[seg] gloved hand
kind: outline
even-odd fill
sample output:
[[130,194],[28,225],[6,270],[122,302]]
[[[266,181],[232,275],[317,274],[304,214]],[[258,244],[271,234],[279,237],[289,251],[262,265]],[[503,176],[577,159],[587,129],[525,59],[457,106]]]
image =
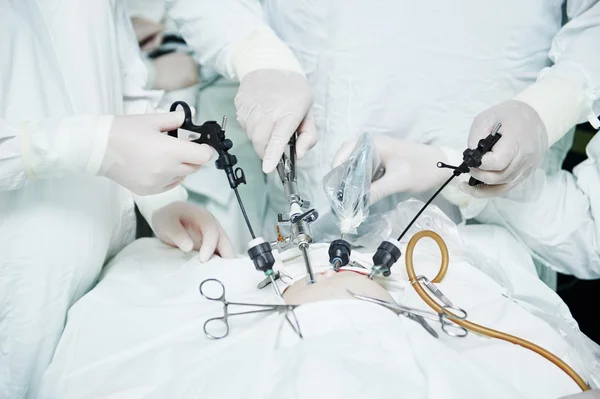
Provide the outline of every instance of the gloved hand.
[[229,239],[218,222],[210,212],[193,204],[185,202],[173,202],[157,210],[153,215],[151,224],[157,237],[167,244],[178,247],[183,251],[199,250],[199,261],[204,262],[209,260],[213,254],[218,254],[224,258],[235,258],[235,251]]
[[171,137],[163,133],[181,127],[185,115],[180,111],[160,114],[121,116],[114,117],[110,130],[106,150],[100,171],[100,173],[137,194],[142,195],[158,194],[179,185],[186,176],[196,171],[213,157],[215,151],[209,146],[204,144],[200,145]]
[[317,136],[314,123],[309,113],[312,103],[312,99],[308,82],[302,75],[296,72],[281,70],[258,69],[249,73],[242,78],[235,100],[238,121],[247,134],[258,156],[263,160],[263,173],[270,173],[275,169],[293,133],[298,131],[298,138],[296,148],[298,159],[302,158],[306,152],[316,144]]
[[528,176],[542,161],[545,153],[548,148],[548,136],[545,125],[535,110],[523,102],[512,100],[495,106],[483,112],[476,117],[472,125],[468,141],[469,148],[475,148],[479,140],[490,134],[491,130],[496,123],[501,122],[502,126],[499,131],[502,136],[494,146],[491,151],[483,156],[480,168],[471,170],[470,175],[487,184],[472,187],[465,183],[461,183],[460,188],[465,192],[476,197],[491,197],[500,195],[512,188]]
[[191,56],[182,52],[176,51],[156,58],[153,62],[155,73],[153,88],[167,91],[171,91],[180,89],[194,85],[200,81],[199,72],[199,66]]
[[[382,163],[386,170],[384,176],[371,184],[370,194],[372,204],[392,194],[402,192],[417,193],[436,188],[451,176],[449,170],[437,168],[437,162],[448,162],[443,150],[433,146],[411,142],[406,140],[396,139],[382,135],[378,135],[373,138],[374,145],[379,154]],[[345,142],[334,158],[333,167],[338,166],[348,158],[354,148],[356,141]]]

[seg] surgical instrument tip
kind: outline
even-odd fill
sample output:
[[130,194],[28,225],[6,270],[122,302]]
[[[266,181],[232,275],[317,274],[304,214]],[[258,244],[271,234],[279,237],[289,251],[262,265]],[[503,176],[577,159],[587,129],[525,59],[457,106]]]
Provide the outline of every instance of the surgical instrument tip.
[[303,339],[303,335],[297,318],[293,308],[291,308],[289,312],[292,316],[294,320],[293,322],[289,319],[289,314],[286,314],[285,318],[295,332],[296,332],[300,339]]
[[276,283],[274,273],[270,273],[269,276],[271,283],[272,284],[276,294],[280,297],[282,298],[282,294],[279,288]]
[[333,268],[336,272],[339,271],[339,270],[341,266],[341,261],[339,259],[335,259],[333,264]]
[[308,284],[311,284],[316,283],[315,282],[314,276],[308,252],[308,244],[306,243],[301,243],[299,246],[304,258],[306,268],[308,275]]

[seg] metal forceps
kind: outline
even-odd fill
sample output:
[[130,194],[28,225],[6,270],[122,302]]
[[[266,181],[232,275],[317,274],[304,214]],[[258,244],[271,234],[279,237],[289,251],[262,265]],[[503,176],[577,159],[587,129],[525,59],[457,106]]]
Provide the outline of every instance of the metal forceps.
[[427,323],[426,319],[438,322],[441,324],[442,331],[448,336],[462,338],[466,336],[468,332],[465,328],[454,323],[452,319],[457,319],[461,320],[466,318],[466,312],[463,314],[452,314],[444,311],[440,313],[436,313],[408,307],[375,298],[357,294],[347,291],[354,297],[361,300],[377,304],[387,308],[397,313],[405,316],[418,323],[435,338],[439,338],[434,329]]
[[[426,277],[422,275],[417,276],[416,280],[413,284],[418,282],[423,284],[434,296],[442,302],[442,311],[446,318],[452,320],[452,319],[465,320],[467,317],[467,312],[463,309],[453,304],[442,292],[437,286]],[[461,327],[465,332],[466,336],[466,328]]]
[[[223,303],[223,316],[209,319],[204,323],[203,328],[205,335],[210,338],[215,340],[224,338],[229,335],[229,324],[228,319],[232,316],[271,312],[285,312],[286,318],[292,329],[302,338],[299,323],[293,311],[297,306],[295,305],[277,305],[230,302],[225,299],[225,288],[222,282],[217,279],[211,278],[203,281],[199,287],[200,294],[207,299],[213,301],[219,301]],[[260,308],[259,309],[235,313],[229,312],[229,305]],[[223,334],[219,335],[209,332],[214,329],[219,331],[219,325],[224,330]],[[211,288],[211,292],[206,292],[205,284],[209,283],[215,287],[214,292]],[[289,314],[291,314],[295,322],[290,321]]]

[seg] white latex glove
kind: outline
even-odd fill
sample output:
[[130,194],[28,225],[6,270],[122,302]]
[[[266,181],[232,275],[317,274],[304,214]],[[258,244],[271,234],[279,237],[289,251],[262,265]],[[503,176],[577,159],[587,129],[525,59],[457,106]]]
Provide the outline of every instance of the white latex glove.
[[213,254],[217,254],[224,258],[235,258],[235,251],[229,239],[218,222],[210,212],[193,204],[185,202],[173,202],[157,210],[153,215],[151,224],[157,237],[167,244],[178,247],[183,251],[199,250],[199,261],[204,262],[209,260]]
[[[382,164],[387,172],[381,178],[371,184],[370,195],[372,204],[392,194],[402,192],[417,193],[426,191],[441,185],[451,174],[448,169],[437,168],[437,162],[448,162],[444,151],[436,147],[380,135],[374,137],[373,141],[381,159]],[[357,141],[350,141],[344,143],[334,158],[333,167],[337,166],[348,159]]]
[[193,85],[199,83],[200,79],[199,74],[199,66],[191,56],[182,52],[175,51],[161,56],[152,61],[154,68],[154,75],[155,73],[153,88],[161,90],[170,91],[176,90],[188,87]]
[[487,184],[473,187],[464,182],[459,186],[463,191],[473,196],[482,198],[498,196],[508,191],[528,176],[542,161],[545,153],[548,148],[548,136],[545,125],[535,110],[526,103],[516,100],[512,100],[490,108],[480,114],[475,118],[470,131],[468,142],[469,148],[476,148],[478,141],[489,135],[494,125],[499,122],[502,126],[499,131],[502,136],[494,146],[491,151],[483,156],[480,168],[471,170],[470,175]]
[[238,121],[247,134],[258,156],[263,160],[263,173],[270,173],[275,169],[293,133],[298,131],[298,138],[296,148],[298,159],[302,158],[308,150],[316,144],[317,136],[314,123],[309,113],[312,103],[312,98],[309,85],[305,77],[298,72],[270,69],[261,69],[250,72],[242,78],[235,100]]
[[209,146],[204,144],[200,145],[184,140],[173,138],[162,132],[166,132],[179,128],[183,122],[185,116],[181,111],[160,114],[121,116],[114,117],[110,130],[106,149],[100,173],[137,194],[142,195],[157,194],[168,190],[180,184],[186,176],[197,171],[201,166],[210,161],[214,154],[214,150]]

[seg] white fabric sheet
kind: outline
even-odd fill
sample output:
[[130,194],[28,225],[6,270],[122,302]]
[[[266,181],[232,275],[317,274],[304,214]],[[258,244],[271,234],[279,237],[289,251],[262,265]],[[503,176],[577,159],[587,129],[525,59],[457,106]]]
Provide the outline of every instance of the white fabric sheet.
[[[230,336],[217,342],[206,338],[201,327],[206,319],[222,315],[221,304],[202,299],[198,291],[199,282],[207,278],[218,278],[226,286],[226,296],[230,301],[272,303],[279,301],[271,289],[256,290],[256,284],[263,278],[248,259],[224,260],[217,257],[201,265],[195,255],[181,253],[150,238],[134,242],[114,259],[97,287],[71,308],[65,332],[43,382],[41,398],[313,398],[317,397],[338,398],[551,398],[577,392],[577,386],[554,365],[521,347],[471,334],[464,340],[444,336],[437,325],[432,324],[440,333],[440,340],[434,339],[417,324],[375,305],[352,300],[320,302],[295,309],[305,338],[300,341],[280,315],[232,317]],[[512,261],[506,250],[496,258],[513,285],[515,301],[507,300],[504,288],[467,262],[451,247],[451,262],[447,276],[439,286],[454,303],[466,309],[471,320],[532,340],[569,362],[573,361],[568,345],[547,323],[533,316],[520,305],[527,295],[526,305],[563,318],[567,323],[575,323],[558,296],[540,281],[531,270]],[[402,260],[397,263],[385,285],[396,301],[410,306],[428,309],[408,283]],[[439,259],[436,246],[423,242],[417,248],[414,260],[419,273],[431,276],[437,271]],[[288,250],[276,264],[294,277],[302,272],[303,264],[297,253]],[[316,270],[327,265],[327,246],[313,246],[311,256]],[[370,256],[356,253],[365,262]],[[466,244],[470,244],[469,234],[464,234]]]

